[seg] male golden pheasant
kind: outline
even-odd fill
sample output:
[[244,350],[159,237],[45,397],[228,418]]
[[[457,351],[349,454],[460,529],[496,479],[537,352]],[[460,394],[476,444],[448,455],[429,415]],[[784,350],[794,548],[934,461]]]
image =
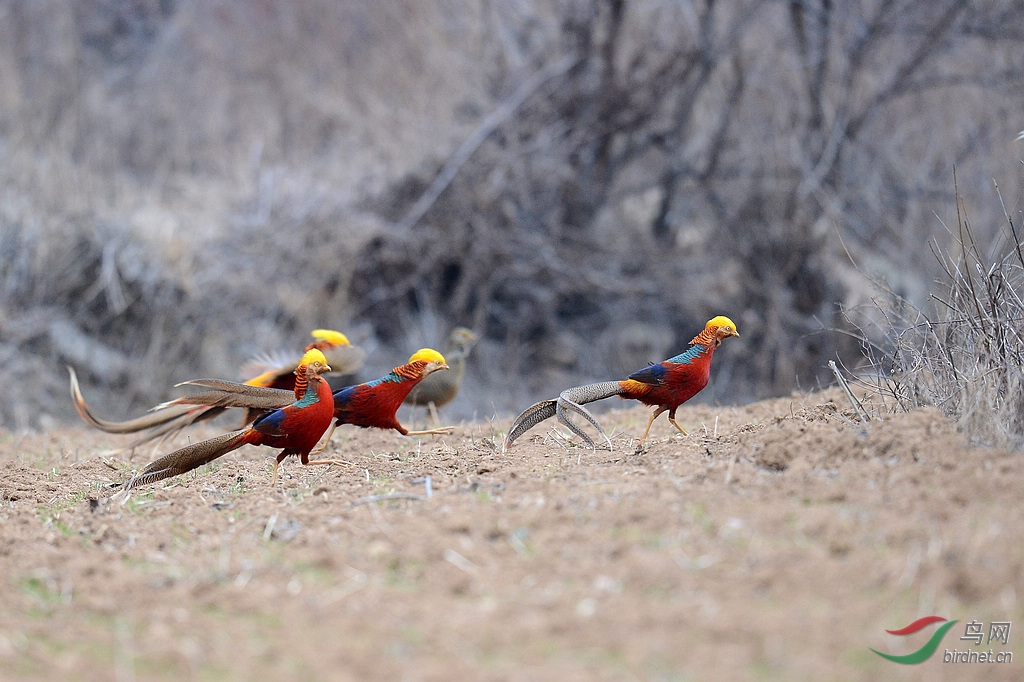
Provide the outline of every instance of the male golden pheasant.
[[277,471],[280,462],[289,455],[298,455],[303,465],[338,464],[338,460],[309,460],[309,456],[333,422],[334,408],[330,387],[320,374],[331,370],[323,353],[316,348],[306,352],[295,371],[297,385],[304,386],[302,397],[288,405],[261,415],[251,426],[182,448],[156,460],[129,481],[125,490],[182,474],[214,460],[246,444],[261,445],[283,449],[275,461],[272,485],[276,485]]
[[477,341],[476,335],[470,330],[464,327],[456,327],[451,332],[446,343],[445,354],[450,371],[441,373],[435,373],[427,377],[414,387],[404,399],[404,403],[427,407],[435,423],[439,423],[437,408],[451,402],[457,395],[460,389],[465,370],[467,356]]
[[[69,367],[71,395],[75,409],[87,424],[109,433],[134,433],[150,429],[148,433],[126,446],[126,451],[158,438],[178,431],[191,424],[217,416],[224,411],[223,407],[184,405],[169,406],[165,403],[141,417],[121,422],[108,421],[95,416],[82,396],[75,371]],[[317,329],[312,332],[315,341],[305,348],[305,353],[315,348],[323,353],[334,373],[343,375],[357,371],[365,359],[365,351],[352,345],[344,334],[333,330]],[[244,383],[249,385],[293,390],[295,385],[294,360],[283,360],[262,355],[243,366],[243,371],[249,370],[258,373]],[[258,412],[247,412],[244,423],[248,423],[257,417]]]
[[[372,381],[343,388],[333,394],[333,403],[335,422],[330,428],[329,434],[339,424],[395,430],[404,435],[450,434],[454,427],[445,427],[411,432],[399,423],[396,413],[409,391],[425,378],[437,371],[449,369],[444,357],[436,350],[425,348],[414,353],[406,364],[395,368],[383,377]],[[264,410],[278,408],[292,397],[288,391],[214,380],[195,380],[183,384],[203,387],[209,390],[176,399],[169,404],[207,405],[219,407],[243,407]]]
[[649,419],[638,444],[638,449],[643,446],[655,417],[668,410],[668,419],[683,435],[687,435],[685,430],[674,420],[677,408],[702,390],[708,383],[711,362],[714,352],[725,338],[739,335],[735,325],[728,317],[718,316],[708,321],[703,331],[692,340],[689,348],[681,354],[633,373],[626,380],[606,382],[567,389],[556,399],[541,401],[528,408],[516,418],[503,444],[503,451],[511,446],[516,439],[538,423],[554,416],[593,448],[593,440],[578,426],[569,419],[568,411],[579,414],[596,427],[610,446],[610,441],[596,419],[581,405],[616,395],[656,407]]

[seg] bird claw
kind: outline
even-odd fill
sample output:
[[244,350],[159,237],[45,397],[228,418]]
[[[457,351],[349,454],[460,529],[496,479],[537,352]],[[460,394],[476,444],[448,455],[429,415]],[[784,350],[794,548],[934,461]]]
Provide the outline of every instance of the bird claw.
[[334,465],[355,466],[355,464],[351,462],[344,460],[332,459],[327,460],[311,460],[303,463],[308,466],[321,465]]

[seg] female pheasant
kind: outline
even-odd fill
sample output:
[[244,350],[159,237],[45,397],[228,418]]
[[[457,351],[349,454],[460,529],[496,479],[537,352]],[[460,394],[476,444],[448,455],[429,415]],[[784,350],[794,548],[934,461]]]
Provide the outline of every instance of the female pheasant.
[[[419,431],[409,431],[399,423],[396,413],[409,391],[426,377],[437,371],[449,369],[444,357],[436,350],[425,348],[414,353],[406,364],[395,368],[382,378],[343,388],[333,394],[333,414],[336,422],[330,426],[329,434],[339,424],[351,424],[357,426],[396,430],[403,435],[450,434],[454,427],[443,427]],[[184,384],[203,387],[209,390],[175,399],[174,404],[209,405],[220,407],[244,407],[264,410],[277,408],[292,397],[288,391],[213,380],[195,380]]]
[[593,448],[593,440],[578,426],[569,419],[568,412],[575,412],[591,423],[611,445],[608,438],[598,421],[581,405],[616,395],[656,407],[649,419],[637,448],[643,447],[654,419],[667,410],[668,419],[683,435],[687,435],[685,430],[674,420],[677,408],[702,390],[708,383],[711,362],[714,352],[725,338],[739,335],[735,324],[726,316],[717,316],[706,323],[704,330],[693,339],[689,348],[681,354],[657,364],[653,364],[630,375],[626,380],[606,382],[567,389],[556,399],[541,401],[528,408],[516,418],[503,444],[504,451],[520,436],[538,423],[554,416]]
[[154,461],[127,483],[125,491],[190,471],[246,444],[261,445],[283,449],[275,461],[272,485],[276,485],[277,471],[280,462],[289,455],[298,455],[303,465],[338,464],[343,462],[335,460],[310,461],[309,456],[333,421],[334,409],[330,387],[320,374],[331,370],[323,353],[317,349],[310,349],[303,357],[295,371],[299,383],[307,386],[301,398],[288,405],[262,415],[249,427],[184,447]]
[[[91,426],[109,433],[134,433],[150,429],[148,433],[128,445],[125,449],[129,450],[166,435],[172,434],[191,424],[218,416],[225,409],[207,406],[181,405],[170,406],[166,403],[151,410],[150,414],[134,419],[121,422],[109,421],[96,417],[85,401],[80,389],[76,374],[69,366],[71,396],[76,410],[84,421]],[[357,371],[365,359],[365,351],[352,345],[344,334],[333,330],[317,329],[312,332],[314,342],[306,346],[304,353],[315,348],[322,352],[335,373],[344,375]],[[249,385],[293,390],[295,382],[295,360],[282,360],[278,357],[261,356],[243,366],[243,371],[256,374],[244,383]],[[247,413],[243,424],[253,421],[258,413]]]
[[458,395],[464,375],[467,357],[477,341],[476,335],[470,330],[464,327],[455,327],[450,334],[445,347],[445,354],[450,371],[443,373],[436,373],[426,378],[413,388],[405,398],[403,403],[427,407],[435,423],[439,423],[437,408],[449,403]]

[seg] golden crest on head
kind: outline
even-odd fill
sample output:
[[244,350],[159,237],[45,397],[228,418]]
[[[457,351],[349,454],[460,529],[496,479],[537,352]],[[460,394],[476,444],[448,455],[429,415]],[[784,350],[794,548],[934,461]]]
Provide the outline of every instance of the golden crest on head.
[[434,362],[446,364],[445,359],[442,354],[435,350],[428,348],[424,348],[417,351],[410,357],[409,362],[410,364],[417,361]]
[[312,337],[317,341],[324,341],[336,346],[345,346],[350,345],[350,343],[346,336],[342,333],[334,330],[324,329],[316,329],[311,332]]
[[309,365],[315,362],[320,362],[325,368],[329,370],[326,358],[322,352],[318,349],[314,348],[306,352],[302,357],[298,365]]
[[735,323],[730,318],[723,316],[716,316],[706,323],[705,329],[716,327],[723,330],[727,330],[731,332],[731,335],[739,336]]

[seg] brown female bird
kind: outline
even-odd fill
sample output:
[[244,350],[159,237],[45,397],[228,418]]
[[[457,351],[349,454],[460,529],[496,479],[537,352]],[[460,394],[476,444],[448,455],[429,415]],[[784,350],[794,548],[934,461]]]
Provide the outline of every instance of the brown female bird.
[[449,403],[458,395],[464,375],[467,357],[477,340],[476,334],[464,327],[455,327],[449,335],[444,352],[450,371],[432,374],[418,383],[403,400],[405,404],[427,407],[435,424],[440,423],[437,408]]
[[642,448],[655,418],[666,410],[671,424],[686,436],[686,431],[674,420],[677,408],[702,390],[709,382],[711,361],[715,351],[724,339],[731,336],[740,337],[735,325],[728,317],[718,316],[706,322],[704,330],[693,339],[689,348],[681,354],[657,364],[653,364],[630,375],[626,380],[606,382],[567,389],[556,399],[541,401],[528,408],[516,418],[503,444],[504,451],[520,436],[535,425],[553,416],[579,436],[593,449],[593,440],[578,426],[569,419],[568,411],[575,412],[592,424],[611,445],[603,429],[583,404],[617,395],[623,398],[634,399],[656,408],[650,417],[638,445],[638,450]]

